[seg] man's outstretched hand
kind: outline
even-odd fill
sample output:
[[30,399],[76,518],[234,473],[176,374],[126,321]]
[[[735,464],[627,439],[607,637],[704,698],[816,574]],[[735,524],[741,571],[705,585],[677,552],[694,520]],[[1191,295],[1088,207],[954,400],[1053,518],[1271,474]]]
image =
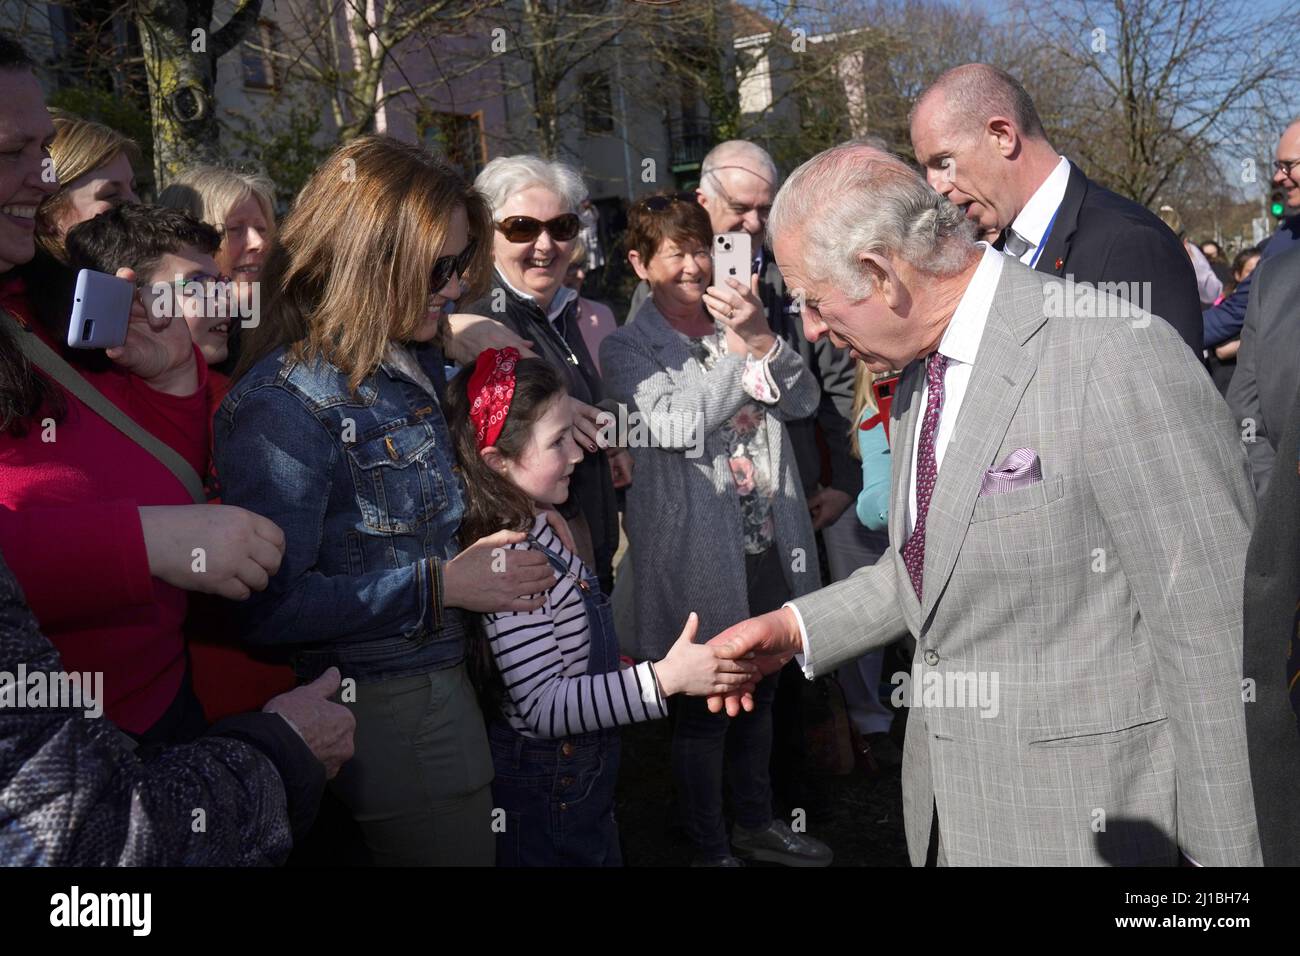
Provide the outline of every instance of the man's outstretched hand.
[[[802,640],[797,620],[793,610],[784,607],[775,611],[742,621],[723,631],[709,641],[719,659],[742,659],[751,657],[764,677],[780,670],[795,654],[803,651]],[[725,707],[729,716],[736,716],[742,711],[753,710],[753,684],[746,684],[736,688],[726,695],[716,695],[708,697],[708,705],[711,712],[717,713]]]

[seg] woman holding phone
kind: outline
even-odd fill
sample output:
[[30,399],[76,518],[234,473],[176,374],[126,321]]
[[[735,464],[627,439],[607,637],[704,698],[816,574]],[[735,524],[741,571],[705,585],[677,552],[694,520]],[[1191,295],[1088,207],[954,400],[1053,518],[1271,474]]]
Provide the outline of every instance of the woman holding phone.
[[[775,609],[788,599],[820,587],[816,546],[790,441],[782,420],[809,416],[817,407],[819,388],[799,355],[772,332],[757,291],[757,278],[710,285],[712,232],[707,212],[695,202],[673,196],[651,196],[633,205],[626,239],[630,264],[651,289],[635,320],[604,340],[600,354],[609,394],[639,416],[650,436],[649,447],[632,447],[636,478],[628,491],[626,520],[632,575],[630,600],[641,656],[655,659],[665,653],[677,610],[687,607],[699,613],[698,641],[706,641],[738,620]],[[697,865],[736,866],[739,856],[800,866],[825,866],[831,861],[830,848],[773,818],[769,767],[772,739],[771,707],[777,676],[759,682],[753,711],[734,718],[710,712],[704,700],[674,699],[673,769],[684,826],[694,845]],[[724,773],[729,781],[736,822],[729,839],[722,814]],[[615,602],[627,602],[626,588],[618,588]]]

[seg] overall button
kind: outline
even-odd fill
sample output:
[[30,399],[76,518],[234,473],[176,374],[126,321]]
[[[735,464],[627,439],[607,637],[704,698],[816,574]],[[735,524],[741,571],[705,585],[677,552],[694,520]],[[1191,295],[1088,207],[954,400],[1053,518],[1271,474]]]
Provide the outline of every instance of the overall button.
[[925,664],[932,667],[937,666],[940,660],[940,656],[934,649],[928,649],[924,651],[923,658]]
[[560,750],[562,755],[566,757],[572,757],[574,750],[572,743],[566,741],[561,746]]
[[562,811],[567,811],[568,807],[567,802],[561,802],[559,805],[559,809]]

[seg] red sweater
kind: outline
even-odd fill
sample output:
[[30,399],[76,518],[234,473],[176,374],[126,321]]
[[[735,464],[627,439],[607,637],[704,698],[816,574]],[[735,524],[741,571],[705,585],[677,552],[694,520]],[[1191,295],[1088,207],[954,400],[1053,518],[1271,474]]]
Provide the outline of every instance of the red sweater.
[[[191,603],[191,611],[186,630],[194,690],[209,721],[214,722],[230,715],[259,710],[271,698],[294,688],[296,681],[293,669],[282,662],[264,659],[265,651],[250,649],[238,639],[238,634],[229,625],[226,602],[206,596],[198,596]],[[214,417],[230,386],[230,379],[222,373],[208,369],[208,399],[210,416]],[[209,501],[219,503],[219,482],[213,468],[207,476]]]
[[[187,604],[186,592],[151,577],[138,509],[142,506],[194,504],[187,491],[165,466],[65,390],[67,414],[54,428],[54,441],[45,441],[42,411],[22,438],[0,433],[0,548],[44,631],[60,652],[67,671],[104,672],[105,715],[125,730],[140,733],[152,726],[175,698],[184,676],[185,654],[181,628]],[[133,375],[117,370],[82,373],[93,385],[142,426],[181,453],[200,475],[206,474],[209,439],[206,366],[196,348],[199,383],[193,396],[177,397],[158,392]],[[38,330],[47,343],[57,346],[32,319],[22,281],[16,278],[0,284],[0,305]]]

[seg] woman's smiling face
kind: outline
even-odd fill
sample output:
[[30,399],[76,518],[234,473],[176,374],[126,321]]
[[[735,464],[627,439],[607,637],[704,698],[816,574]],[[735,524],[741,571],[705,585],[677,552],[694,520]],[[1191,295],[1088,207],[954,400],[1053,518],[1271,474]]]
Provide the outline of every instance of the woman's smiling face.
[[[535,297],[543,309],[548,308],[555,294],[563,283],[570,259],[574,240],[556,241],[547,230],[542,230],[535,239],[525,242],[511,242],[498,229],[494,229],[494,258],[496,266],[509,284],[516,289]],[[561,197],[546,187],[538,185],[516,192],[493,215],[499,223],[513,216],[524,216],[545,222],[574,211]]]

